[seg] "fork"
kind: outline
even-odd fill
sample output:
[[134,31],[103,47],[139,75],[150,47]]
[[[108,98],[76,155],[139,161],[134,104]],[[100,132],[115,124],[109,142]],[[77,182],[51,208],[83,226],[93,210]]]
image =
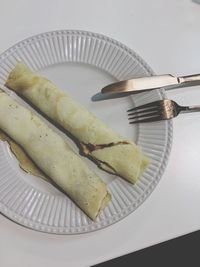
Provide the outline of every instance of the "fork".
[[175,101],[167,99],[163,99],[165,100],[160,100],[142,105],[128,110],[127,109],[129,122],[130,124],[137,123],[153,122],[163,120],[168,120],[178,116],[179,113],[197,112],[200,111],[200,105],[196,106],[182,106],[178,105]]

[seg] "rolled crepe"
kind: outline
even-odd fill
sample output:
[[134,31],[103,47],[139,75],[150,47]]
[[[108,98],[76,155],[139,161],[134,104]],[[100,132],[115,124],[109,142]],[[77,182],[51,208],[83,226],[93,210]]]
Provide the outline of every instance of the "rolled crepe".
[[139,148],[131,141],[125,139],[116,133],[89,111],[74,100],[68,95],[59,89],[50,81],[43,77],[37,75],[30,70],[26,65],[19,63],[10,74],[5,85],[27,99],[49,117],[64,128],[77,139],[82,149],[82,153],[94,161],[98,166],[106,171],[121,176],[133,184],[141,176],[150,161],[144,156]]
[[96,174],[91,171],[79,156],[75,154],[62,137],[55,132],[49,127],[42,120],[27,109],[18,103],[5,93],[1,91],[0,94],[0,128],[14,140],[18,144],[23,148],[28,155],[45,174],[52,179],[54,183],[58,185],[90,218],[95,219],[101,209],[105,207],[110,197],[105,184]]
[[23,149],[13,140],[6,134],[0,129],[0,140],[9,144],[10,148],[10,149],[17,159],[19,163],[20,168],[25,171],[25,172],[30,174],[41,178],[49,182],[49,179],[45,175],[37,166],[31,159]]

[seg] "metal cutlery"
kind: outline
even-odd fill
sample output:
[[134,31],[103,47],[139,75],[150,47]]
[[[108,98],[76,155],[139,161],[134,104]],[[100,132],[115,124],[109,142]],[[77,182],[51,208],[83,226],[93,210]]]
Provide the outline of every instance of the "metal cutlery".
[[135,93],[143,91],[151,90],[163,87],[167,90],[182,87],[188,86],[192,86],[200,84],[200,74],[199,74],[184,76],[177,77],[170,74],[165,74],[167,75],[160,75],[147,77],[137,78],[132,79],[118,82],[110,84],[101,89],[101,93],[104,94],[117,93],[121,93],[130,92]]
[[175,101],[167,99],[163,99],[165,100],[161,100],[145,104],[128,110],[128,115],[129,123],[131,124],[136,123],[153,122],[163,120],[167,120],[171,119],[175,117],[180,113],[196,112],[200,111],[200,105],[198,106],[182,106],[178,105]]
[[169,90],[189,86],[193,86],[200,85],[200,74],[189,75],[185,76],[174,76],[170,74],[165,74],[167,75],[158,75],[146,77],[136,78],[122,81],[110,84],[102,88],[100,92],[92,96],[92,101],[100,101],[109,99],[118,98],[138,93],[147,91],[164,87],[166,89],[164,90]]

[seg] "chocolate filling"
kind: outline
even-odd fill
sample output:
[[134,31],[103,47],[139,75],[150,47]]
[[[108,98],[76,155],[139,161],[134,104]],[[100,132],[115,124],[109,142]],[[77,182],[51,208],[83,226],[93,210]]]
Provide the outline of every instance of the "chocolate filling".
[[[89,157],[91,159],[96,163],[98,167],[111,174],[113,174],[118,175],[117,171],[108,163],[97,158],[93,155],[92,156],[92,152],[98,150],[102,149],[119,145],[125,145],[130,143],[127,141],[120,141],[118,142],[113,142],[106,144],[98,144],[84,143],[81,142],[82,151],[84,155]],[[112,171],[108,171],[103,165],[107,166]]]
[[87,155],[92,153],[92,152],[97,150],[106,148],[111,147],[118,145],[122,145],[129,144],[129,142],[127,141],[120,141],[118,142],[113,142],[106,144],[98,144],[94,145],[96,144],[86,143],[81,143],[83,151],[84,154]]
[[[116,171],[111,165],[104,161],[100,160],[92,155],[93,156],[90,156],[95,163],[96,163],[99,168],[111,174],[117,175],[117,172]],[[112,170],[113,171],[107,171],[109,170],[102,166],[104,165],[108,167],[108,168]]]

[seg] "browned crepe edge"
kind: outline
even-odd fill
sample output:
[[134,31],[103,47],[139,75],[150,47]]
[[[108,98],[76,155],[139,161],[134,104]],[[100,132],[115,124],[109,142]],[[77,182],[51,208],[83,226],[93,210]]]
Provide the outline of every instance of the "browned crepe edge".
[[20,145],[19,145],[14,141],[5,133],[0,129],[0,140],[9,144],[11,151],[15,156],[19,162],[19,165],[22,170],[30,174],[41,178],[45,180],[45,181],[49,181],[49,180],[45,175],[36,165],[26,153]]

